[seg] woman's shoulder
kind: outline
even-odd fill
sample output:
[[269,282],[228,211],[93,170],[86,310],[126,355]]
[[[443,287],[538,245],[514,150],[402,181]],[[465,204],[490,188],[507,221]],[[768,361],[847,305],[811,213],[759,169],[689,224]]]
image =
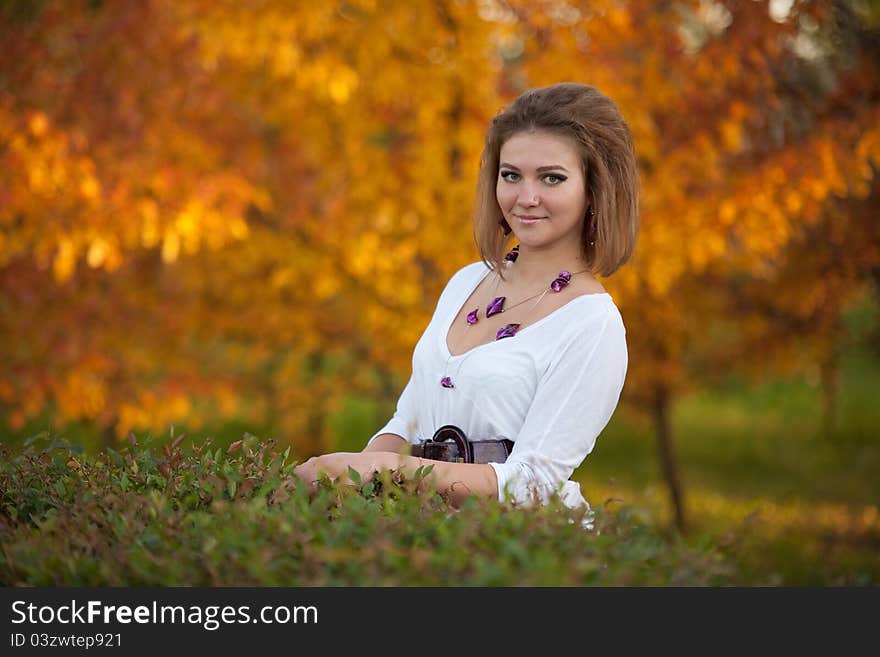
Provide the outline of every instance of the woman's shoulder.
[[536,325],[533,330],[522,331],[522,336],[528,336],[529,347],[536,355],[541,354],[551,362],[556,360],[560,354],[577,355],[579,361],[590,358],[597,350],[626,353],[626,331],[621,314],[611,295],[606,292],[578,296]]
[[600,340],[614,340],[625,337],[626,331],[621,312],[609,292],[603,292],[583,296],[578,298],[582,303],[582,309],[578,314],[582,321],[572,322],[576,333],[597,335]]
[[577,297],[565,307],[566,312],[553,327],[548,326],[544,336],[534,335],[532,340],[535,353],[543,355],[543,360],[550,369],[571,371],[573,376],[587,365],[612,372],[626,371],[628,357],[626,331],[621,314],[612,297],[607,292]]
[[[582,334],[587,333],[594,334],[598,331],[609,331],[625,333],[625,328],[622,316],[613,298],[610,293],[605,291],[578,295],[553,314],[557,315],[561,325],[565,328],[564,333],[573,334]],[[548,329],[559,332],[559,327],[548,327]]]

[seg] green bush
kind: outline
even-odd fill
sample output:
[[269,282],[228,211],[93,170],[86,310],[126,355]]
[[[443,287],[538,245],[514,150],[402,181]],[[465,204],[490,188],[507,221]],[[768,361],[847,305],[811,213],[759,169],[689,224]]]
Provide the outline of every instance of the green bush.
[[665,534],[636,508],[596,509],[593,530],[583,529],[584,512],[567,509],[557,501],[536,510],[472,499],[456,510],[441,495],[424,489],[423,472],[408,481],[397,471],[386,471],[363,485],[336,485],[325,479],[313,496],[297,484],[288,450],[278,454],[272,444],[248,435],[225,450],[212,449],[210,440],[184,447],[183,436],[161,447],[148,438],[141,445],[133,435],[124,451],[108,450],[88,458],[66,442],[43,435],[30,440],[25,448],[13,454],[4,449],[0,455],[0,584],[11,586],[447,586],[722,585],[736,581],[736,569],[720,546],[705,538],[693,543]]

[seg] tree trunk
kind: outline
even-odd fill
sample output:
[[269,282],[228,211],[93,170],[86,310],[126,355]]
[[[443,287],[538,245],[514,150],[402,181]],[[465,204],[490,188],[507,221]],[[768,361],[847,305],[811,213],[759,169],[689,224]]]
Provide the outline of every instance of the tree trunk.
[[102,452],[106,450],[106,448],[118,449],[119,445],[119,441],[116,435],[115,430],[116,421],[114,416],[114,419],[107,423],[100,431],[100,443],[98,447]]
[[[305,426],[305,435],[298,446],[304,455],[312,456],[321,454],[327,451],[323,435],[326,418],[324,404],[317,401],[308,411]],[[304,362],[307,373],[306,385],[313,386],[324,374],[323,369],[326,360],[321,351],[314,351],[309,353]]]
[[837,426],[837,403],[839,384],[839,371],[837,355],[832,348],[823,360],[821,367],[822,421],[823,431],[825,438],[831,438]]
[[670,404],[668,391],[664,386],[660,386],[655,390],[654,405],[653,410],[660,458],[664,477],[669,491],[671,503],[674,511],[676,527],[680,533],[684,534],[687,528],[683,494],[674,453],[672,441],[672,433],[669,415],[669,408]]

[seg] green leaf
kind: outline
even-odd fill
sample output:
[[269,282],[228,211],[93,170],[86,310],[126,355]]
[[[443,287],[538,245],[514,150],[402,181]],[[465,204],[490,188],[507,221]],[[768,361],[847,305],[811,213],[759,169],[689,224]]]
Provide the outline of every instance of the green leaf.
[[124,463],[123,457],[116,451],[109,447],[107,447],[106,450],[113,464],[118,467],[123,467]]
[[50,435],[48,431],[44,430],[27,438],[23,443],[25,447],[32,445],[35,441],[47,439]]
[[63,438],[54,438],[50,443],[45,449],[46,452],[58,449],[69,451],[73,451],[72,446],[68,441]]
[[361,479],[360,474],[350,466],[348,468],[348,475],[350,479],[354,482],[356,486],[361,486]]

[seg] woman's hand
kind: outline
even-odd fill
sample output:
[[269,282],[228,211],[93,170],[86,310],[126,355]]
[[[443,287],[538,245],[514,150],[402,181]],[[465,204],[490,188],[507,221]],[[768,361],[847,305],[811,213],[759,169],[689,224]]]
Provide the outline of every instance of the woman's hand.
[[374,477],[374,472],[398,467],[399,457],[395,454],[384,452],[359,452],[355,453],[339,452],[313,457],[294,468],[294,474],[300,478],[309,488],[310,493],[315,492],[320,475],[325,474],[333,481],[343,483],[351,482],[349,475],[349,468],[355,470],[360,476],[361,483],[365,483]]

